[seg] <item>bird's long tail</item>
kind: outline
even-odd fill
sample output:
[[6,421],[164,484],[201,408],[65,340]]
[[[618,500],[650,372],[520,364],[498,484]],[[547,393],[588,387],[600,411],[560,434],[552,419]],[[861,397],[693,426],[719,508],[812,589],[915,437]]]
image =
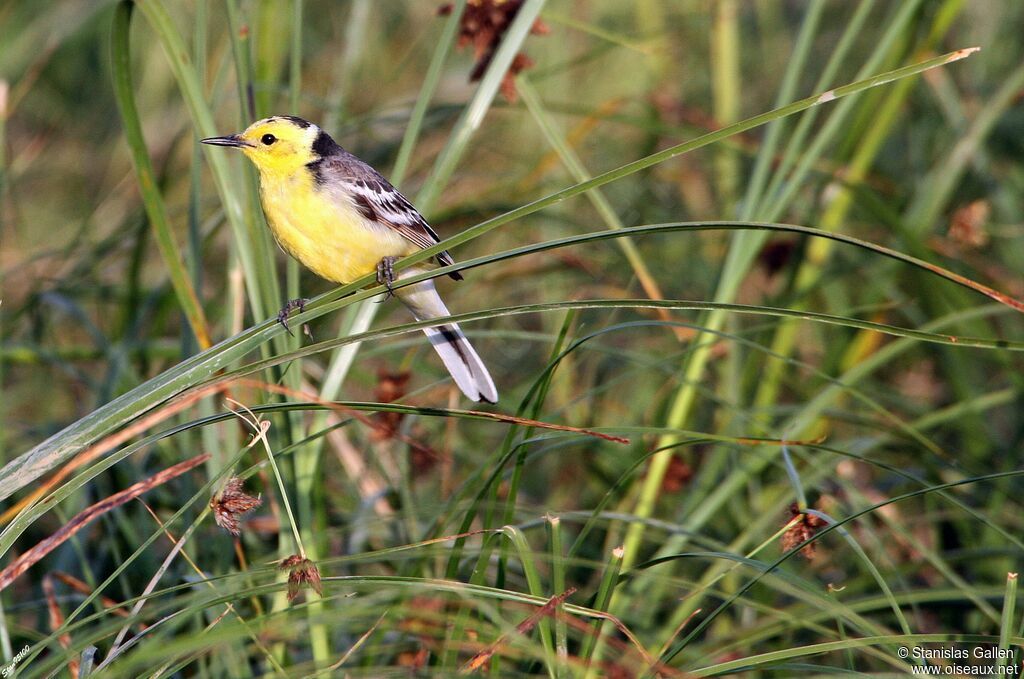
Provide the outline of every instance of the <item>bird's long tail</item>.
[[[471,401],[496,403],[498,396],[493,380],[483,362],[457,324],[450,323],[422,329],[425,333],[459,388]],[[396,290],[396,295],[407,307],[417,320],[427,320],[451,315],[430,279],[419,283]]]

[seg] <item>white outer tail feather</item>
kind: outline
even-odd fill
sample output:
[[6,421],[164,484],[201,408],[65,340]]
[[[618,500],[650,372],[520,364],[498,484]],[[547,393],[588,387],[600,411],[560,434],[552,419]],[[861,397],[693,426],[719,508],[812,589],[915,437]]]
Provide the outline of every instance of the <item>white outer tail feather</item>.
[[[498,397],[496,387],[485,365],[457,324],[452,323],[422,329],[459,388],[471,400],[476,402],[485,401],[496,404]],[[428,320],[451,315],[436,290],[432,279],[396,290],[396,295],[406,306],[417,320]]]

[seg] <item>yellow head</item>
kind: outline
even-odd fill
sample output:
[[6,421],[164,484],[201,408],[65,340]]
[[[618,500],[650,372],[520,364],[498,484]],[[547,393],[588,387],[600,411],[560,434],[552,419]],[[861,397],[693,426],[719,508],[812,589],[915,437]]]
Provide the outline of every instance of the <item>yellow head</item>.
[[319,159],[321,155],[313,148],[322,131],[317,126],[303,119],[292,116],[275,116],[257,121],[248,127],[244,132],[233,135],[203,139],[201,143],[239,148],[256,166],[262,174],[288,174],[298,171],[306,165]]

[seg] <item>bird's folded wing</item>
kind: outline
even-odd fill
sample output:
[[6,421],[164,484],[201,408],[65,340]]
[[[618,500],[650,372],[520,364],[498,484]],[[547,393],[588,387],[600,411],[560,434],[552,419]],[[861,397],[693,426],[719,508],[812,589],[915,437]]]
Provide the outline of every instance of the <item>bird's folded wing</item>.
[[440,241],[439,237],[415,208],[401,193],[388,184],[370,179],[348,179],[344,181],[346,190],[350,192],[359,211],[369,220],[388,225],[398,231],[406,238],[422,248],[430,247]]
[[[319,161],[315,170],[318,180],[322,185],[340,188],[352,199],[355,206],[367,220],[392,228],[408,240],[421,248],[431,247],[440,241],[439,237],[413,205],[377,171],[351,154],[346,153],[342,156],[335,156]],[[436,256],[439,264],[446,265],[453,263],[451,256],[445,251]]]

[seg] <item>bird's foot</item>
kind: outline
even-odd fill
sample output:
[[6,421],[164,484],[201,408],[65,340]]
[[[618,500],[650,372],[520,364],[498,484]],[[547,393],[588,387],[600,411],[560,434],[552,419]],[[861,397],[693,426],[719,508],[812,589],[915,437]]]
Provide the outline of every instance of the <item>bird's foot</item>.
[[277,316],[277,320],[291,336],[293,334],[288,324],[288,318],[292,311],[297,310],[301,313],[305,310],[305,305],[311,300],[304,298],[291,299],[282,307]]
[[394,264],[398,258],[394,256],[385,256],[377,265],[377,272],[376,279],[378,284],[382,284],[387,288],[387,293],[382,302],[394,296],[394,291],[392,286],[395,279]]

